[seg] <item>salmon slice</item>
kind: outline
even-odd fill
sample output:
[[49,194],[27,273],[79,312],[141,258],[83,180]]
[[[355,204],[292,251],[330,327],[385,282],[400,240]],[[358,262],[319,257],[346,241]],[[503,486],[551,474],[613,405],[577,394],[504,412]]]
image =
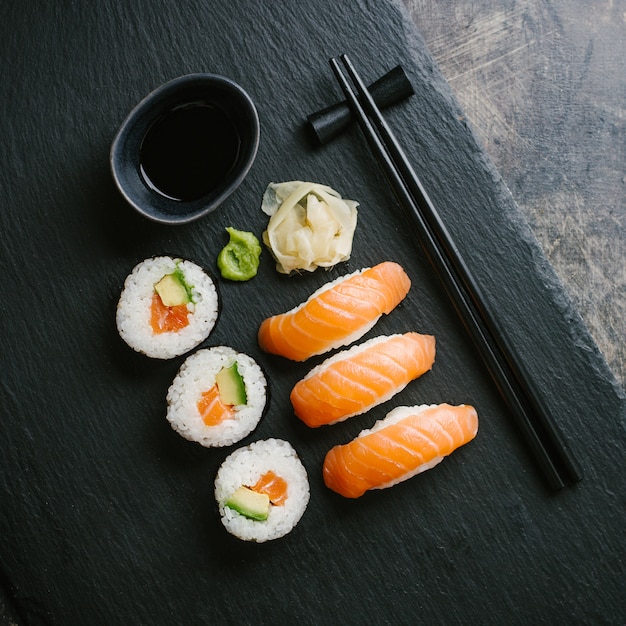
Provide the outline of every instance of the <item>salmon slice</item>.
[[232,405],[228,405],[223,402],[220,397],[218,386],[216,384],[208,390],[202,393],[200,400],[197,403],[197,408],[201,416],[204,423],[208,426],[215,426],[220,424],[225,420],[234,416],[235,411]]
[[276,506],[281,506],[286,502],[288,494],[288,485],[286,480],[271,470],[260,476],[257,482],[250,488],[257,493],[262,493],[268,496],[272,504]]
[[410,279],[399,264],[387,261],[337,279],[312,294],[307,301],[288,312],[270,317],[263,321],[258,332],[258,343],[264,351],[298,361],[303,361],[311,357],[354,342],[370,330],[383,314],[389,314],[406,296],[410,287]]
[[435,359],[435,336],[411,332],[376,338],[337,354],[311,370],[308,375],[297,383],[291,391],[290,397],[296,416],[312,428],[337,422],[362,413],[387,400],[403,389],[410,382],[431,369]]
[[377,422],[371,430],[363,431],[350,443],[333,447],[326,455],[323,465],[323,478],[327,487],[347,498],[358,498],[368,490],[386,488],[433,467],[456,449],[472,440],[476,435],[478,428],[478,417],[475,408],[469,405],[452,406],[447,404],[425,406],[399,407],[390,412],[385,419]]
[[167,332],[175,332],[189,325],[189,312],[186,304],[167,307],[163,303],[160,296],[155,292],[152,297],[151,306],[151,326],[154,333],[159,334]]

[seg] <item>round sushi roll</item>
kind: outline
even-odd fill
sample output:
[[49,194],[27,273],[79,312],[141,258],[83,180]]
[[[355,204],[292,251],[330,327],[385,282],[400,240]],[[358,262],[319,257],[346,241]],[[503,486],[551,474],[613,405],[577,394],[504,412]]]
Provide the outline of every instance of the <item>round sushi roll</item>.
[[184,360],[167,393],[167,418],[173,428],[186,439],[197,442],[206,447],[216,447],[230,445],[239,441],[253,431],[262,417],[266,403],[266,379],[260,366],[249,356],[226,346],[219,346],[199,350]]
[[117,307],[116,320],[119,334],[130,347],[153,358],[168,359],[184,354],[198,345],[207,338],[214,326],[218,315],[218,297],[216,288],[210,277],[197,265],[191,261],[165,256],[160,256],[144,260],[135,267],[125,281]]
[[223,524],[230,533],[242,540],[260,542],[276,539],[289,533],[300,520],[306,509],[310,497],[307,473],[296,452],[288,442],[280,439],[269,439],[255,442],[246,447],[238,449],[226,458],[218,471],[215,482],[215,496]]

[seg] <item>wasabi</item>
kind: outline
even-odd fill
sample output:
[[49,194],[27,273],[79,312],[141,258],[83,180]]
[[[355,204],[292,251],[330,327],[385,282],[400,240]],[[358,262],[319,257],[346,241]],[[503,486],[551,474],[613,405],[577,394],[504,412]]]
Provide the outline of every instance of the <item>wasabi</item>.
[[235,281],[246,281],[252,278],[257,274],[261,249],[260,243],[253,233],[238,230],[228,226],[225,230],[229,233],[230,239],[228,243],[220,252],[217,259],[217,264],[223,278]]

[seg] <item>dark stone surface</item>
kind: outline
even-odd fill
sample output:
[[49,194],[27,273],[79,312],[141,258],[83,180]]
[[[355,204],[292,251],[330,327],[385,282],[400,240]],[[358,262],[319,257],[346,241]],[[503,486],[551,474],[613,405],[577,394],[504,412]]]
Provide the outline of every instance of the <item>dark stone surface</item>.
[[526,0],[520,1],[482,0],[462,3],[454,0],[405,0],[406,6],[483,146],[498,169],[593,336],[622,386],[626,385],[626,154],[626,128],[624,106],[626,99],[626,23],[624,2],[606,2]]
[[[6,148],[0,155],[2,294],[3,325],[0,548],[2,576],[21,623],[33,624],[355,623],[476,623],[619,623],[624,615],[622,540],[626,505],[623,494],[624,396],[495,169],[468,128],[462,112],[402,7],[390,2],[317,3],[313,12],[294,0],[283,1],[279,13],[256,2],[135,2],[110,2],[7,6],[3,9],[0,129]],[[261,233],[266,221],[258,206],[267,181],[317,179],[362,202],[352,260],[331,272],[288,278],[277,275],[266,252],[258,276],[248,284],[220,283],[223,313],[207,345],[226,343],[254,355],[267,370],[272,388],[270,411],[255,433],[244,441],[280,436],[293,442],[310,474],[312,500],[300,524],[287,538],[267,545],[246,545],[224,534],[211,495],[214,473],[229,450],[207,450],[181,439],[164,421],[165,392],[182,359],[158,363],[131,353],[116,335],[113,312],[123,279],[137,261],[158,253],[182,254],[212,269],[229,225]],[[292,416],[287,392],[312,364],[291,364],[258,353],[255,333],[262,318],[296,304],[328,279],[387,258],[403,262],[414,284],[407,300],[369,335],[414,329],[436,334],[439,350],[435,369],[400,394],[397,403],[469,402],[477,406],[481,420],[479,437],[431,472],[391,489],[348,502],[324,488],[319,470],[326,451],[382,417],[390,405],[331,428],[311,432]],[[579,485],[555,494],[547,490],[504,406],[418,249],[359,134],[351,131],[323,149],[313,149],[302,128],[306,115],[339,97],[327,59],[347,50],[369,82],[400,62],[414,81],[416,96],[388,113],[463,252],[580,459],[587,475]],[[244,184],[211,219],[175,228],[147,223],[129,209],[115,191],[107,166],[109,144],[119,123],[138,100],[163,81],[194,70],[222,73],[240,82],[257,102],[263,130],[258,158]]]

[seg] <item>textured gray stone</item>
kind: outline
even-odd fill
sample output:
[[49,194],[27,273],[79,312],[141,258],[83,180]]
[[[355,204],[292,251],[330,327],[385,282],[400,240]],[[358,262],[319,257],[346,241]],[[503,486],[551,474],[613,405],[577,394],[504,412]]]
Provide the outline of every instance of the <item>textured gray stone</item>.
[[[2,296],[2,428],[0,432],[0,546],[2,578],[26,624],[375,623],[618,623],[624,613],[622,540],[625,512],[622,470],[624,451],[624,396],[499,175],[464,120],[463,113],[401,5],[390,2],[317,3],[313,8],[288,0],[276,6],[249,1],[103,3],[34,4],[3,8],[0,129],[5,148],[0,154]],[[164,419],[166,389],[183,359],[156,363],[131,352],[116,335],[113,313],[123,280],[137,261],[154,254],[172,253],[190,257],[212,270],[228,225],[261,233],[267,220],[258,208],[266,183],[295,178],[318,180],[362,202],[352,259],[339,269],[292,277],[278,276],[266,250],[257,278],[247,284],[219,283],[223,309],[207,345],[228,344],[254,355],[266,369],[272,388],[268,414],[248,440],[282,436],[296,447],[311,477],[311,505],[290,536],[267,545],[246,545],[224,534],[211,495],[215,471],[229,450],[207,450],[181,439]],[[320,471],[325,452],[383,416],[389,405],[334,427],[312,432],[293,417],[287,392],[312,364],[292,364],[259,353],[255,333],[262,318],[296,304],[330,278],[388,258],[403,262],[413,282],[411,293],[371,334],[416,330],[436,334],[439,352],[434,369],[396,398],[401,403],[468,402],[477,406],[482,423],[477,439],[430,472],[389,490],[348,502],[324,488]],[[303,127],[306,115],[340,96],[326,60],[347,51],[369,82],[400,62],[413,79],[417,95],[388,112],[460,248],[582,462],[586,476],[581,483],[556,494],[548,491],[503,404],[419,249],[356,129],[321,149],[313,149]],[[128,110],[150,90],[172,77],[195,71],[222,73],[240,82],[257,103],[262,127],[260,152],[247,180],[211,218],[175,229],[149,223],[133,213],[116,193],[107,165],[109,143]]]

